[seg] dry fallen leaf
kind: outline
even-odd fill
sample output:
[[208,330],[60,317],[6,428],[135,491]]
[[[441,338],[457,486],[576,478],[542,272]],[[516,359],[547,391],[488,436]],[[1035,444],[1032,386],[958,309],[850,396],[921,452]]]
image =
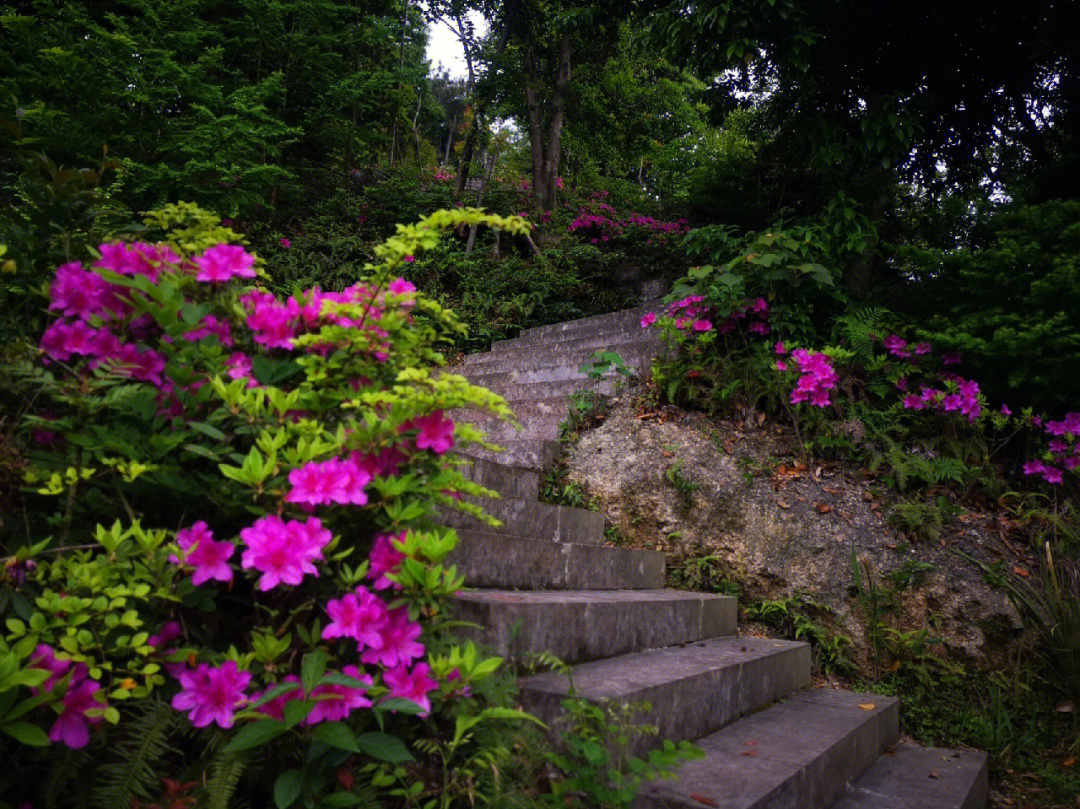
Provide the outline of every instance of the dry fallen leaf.
[[1069,699],[1064,701],[1057,706],[1055,710],[1060,713],[1073,713],[1075,705],[1073,700]]
[[1016,575],[1026,578],[1030,576],[1029,571],[1025,568],[1018,566],[1014,566],[1013,571]]
[[866,703],[864,704],[859,704],[858,707],[863,710],[867,710],[867,711],[875,709],[875,703]]
[[1075,765],[1076,761],[1075,757],[1071,756],[1063,760],[1062,765],[1065,768],[1070,768]]
[[666,450],[661,450],[661,452],[662,456],[668,458],[673,457],[674,453],[671,452]]
[[791,507],[789,503],[785,502],[786,501],[777,500],[776,503],[779,507],[784,509],[788,509]]
[[832,511],[832,506],[825,503],[818,503],[814,506],[819,514],[824,514],[828,513]]
[[716,802],[709,798],[701,795],[697,793],[691,793],[691,798],[695,801],[704,805],[713,807],[717,807],[719,805]]
[[936,772],[931,770],[929,774],[929,778],[934,779],[938,779],[940,775]]

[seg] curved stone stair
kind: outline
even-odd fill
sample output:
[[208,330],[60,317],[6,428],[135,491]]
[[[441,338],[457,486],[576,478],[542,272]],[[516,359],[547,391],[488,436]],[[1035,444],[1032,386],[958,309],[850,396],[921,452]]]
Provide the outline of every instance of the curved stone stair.
[[[458,565],[471,589],[458,596],[461,617],[482,627],[475,635],[499,653],[517,659],[533,652],[551,652],[570,665],[575,691],[584,698],[649,703],[652,711],[644,720],[659,727],[659,739],[694,740],[706,757],[683,765],[678,780],[647,784],[634,806],[759,809],[982,809],[987,797],[987,759],[981,752],[951,751],[898,744],[898,701],[878,695],[810,688],[810,649],[805,643],[737,636],[735,598],[665,589],[663,553],[604,546],[604,518],[597,513],[538,502],[540,470],[556,456],[559,425],[567,413],[567,394],[594,385],[577,371],[597,349],[616,349],[629,367],[643,373],[659,349],[655,334],[641,330],[638,322],[647,309],[641,308],[528,330],[513,339],[494,343],[490,352],[471,355],[452,370],[507,397],[522,423],[520,432],[467,412],[454,415],[489,428],[507,452],[470,451],[470,478],[501,493],[501,500],[476,501],[503,523],[496,528],[459,512],[443,511],[443,523],[456,527],[461,540],[450,561]],[[558,716],[569,685],[564,675],[544,672],[521,680],[522,705],[549,723]],[[597,390],[610,396],[615,381],[608,376]]]

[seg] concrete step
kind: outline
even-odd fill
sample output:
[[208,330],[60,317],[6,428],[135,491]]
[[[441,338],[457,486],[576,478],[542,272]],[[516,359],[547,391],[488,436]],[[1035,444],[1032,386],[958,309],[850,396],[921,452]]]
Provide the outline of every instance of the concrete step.
[[671,590],[601,590],[543,591],[477,590],[460,594],[457,598],[461,620],[477,623],[482,629],[465,632],[490,647],[498,654],[519,659],[529,653],[550,652],[565,662],[572,663],[610,657],[678,643],[690,643],[734,633],[736,621],[736,598]]
[[528,344],[556,340],[568,336],[588,336],[605,332],[617,331],[636,322],[640,328],[640,318],[649,311],[655,310],[655,307],[638,307],[633,309],[616,312],[524,330],[517,337],[492,343],[492,350],[500,351]]
[[907,745],[898,745],[876,761],[849,789],[833,809],[983,809],[988,797],[988,764],[986,754],[980,751],[956,751]]
[[596,544],[558,543],[484,531],[459,530],[459,545],[448,558],[448,563],[458,565],[467,586],[532,589],[658,589],[664,586],[665,554],[661,552],[610,547]]
[[513,424],[484,412],[472,411],[457,411],[451,416],[456,421],[467,422],[484,430],[489,440],[496,443],[526,439],[556,440],[559,435],[559,425],[570,417],[570,399],[566,396],[559,396],[548,399],[516,402],[513,406],[521,426],[520,430]]
[[647,347],[659,352],[661,345],[658,332],[654,329],[644,330],[637,325],[626,330],[587,337],[573,337],[541,346],[526,344],[518,347],[467,355],[460,364],[452,368],[455,372],[476,367],[495,366],[510,364],[520,367],[531,367],[538,364],[581,361],[592,356],[595,351],[611,349],[622,354]]
[[[728,636],[709,639],[698,643],[669,647],[581,664],[572,668],[572,684],[578,695],[591,701],[608,700],[623,704],[648,701],[652,711],[639,717],[641,722],[658,726],[658,737],[642,737],[634,752],[638,753],[664,739],[679,740],[697,738],[716,731],[743,716],[810,684],[811,668],[810,648],[806,643],[747,637]],[[523,707],[550,725],[562,712],[560,701],[566,697],[570,682],[564,674],[548,672],[519,680]]]
[[491,526],[468,514],[440,507],[439,518],[444,525],[456,528],[523,537],[538,541],[599,545],[604,541],[605,518],[602,514],[584,509],[549,504],[517,498],[490,499],[465,497],[466,500],[480,506],[489,514],[502,522],[502,526]]
[[594,382],[581,375],[575,379],[535,382],[531,383],[503,382],[486,386],[506,399],[513,409],[515,403],[522,401],[533,401],[571,395],[576,392],[587,390],[595,390],[603,397],[614,395],[616,386],[614,378],[610,376]]
[[519,498],[526,500],[535,500],[539,498],[539,474],[534,470],[498,463],[488,460],[463,456],[469,461],[471,465],[458,467],[464,477],[480,485],[498,492],[505,497]]
[[715,807],[719,809],[828,809],[898,738],[898,700],[877,695],[822,689],[798,692],[783,702],[738,721],[717,732],[696,740],[706,755],[679,768],[677,781],[653,782],[644,786],[633,806],[637,809],[654,809],[658,807]]
[[537,438],[519,437],[512,439],[502,439],[498,442],[504,451],[496,452],[473,446],[461,453],[469,457],[491,461],[496,464],[504,464],[532,470],[541,470],[550,466],[561,451],[561,446],[557,441]]
[[[579,380],[589,385],[589,379],[586,373],[581,373],[581,364],[589,358],[583,354],[578,360],[560,364],[555,364],[532,368],[520,368],[512,366],[498,370],[491,370],[489,365],[465,368],[461,372],[472,384],[494,389],[506,383],[515,383],[519,384],[568,380]],[[645,352],[623,355],[624,364],[638,376],[643,375],[654,355],[653,350]],[[614,368],[609,368],[602,376],[614,378],[618,375]]]

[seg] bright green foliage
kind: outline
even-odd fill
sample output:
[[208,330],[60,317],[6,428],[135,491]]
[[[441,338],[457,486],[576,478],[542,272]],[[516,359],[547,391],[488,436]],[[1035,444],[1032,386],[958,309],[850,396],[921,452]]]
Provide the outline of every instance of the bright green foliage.
[[606,700],[595,704],[572,694],[561,703],[565,711],[561,733],[564,750],[545,753],[546,757],[563,775],[563,779],[554,783],[550,794],[546,796],[547,805],[577,809],[617,809],[630,806],[643,783],[658,778],[675,778],[681,762],[703,758],[704,752],[685,741],[676,744],[668,740],[648,751],[644,759],[633,756],[633,750],[642,738],[656,734],[657,727],[643,724],[635,720],[637,714],[650,712],[648,703],[621,705]]

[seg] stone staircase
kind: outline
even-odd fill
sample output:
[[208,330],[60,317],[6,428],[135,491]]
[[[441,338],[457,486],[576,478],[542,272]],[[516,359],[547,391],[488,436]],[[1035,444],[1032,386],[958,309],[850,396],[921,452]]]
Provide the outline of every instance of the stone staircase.
[[[650,703],[652,711],[644,720],[659,727],[658,739],[693,740],[707,755],[680,768],[678,780],[646,785],[635,806],[743,809],[980,809],[988,796],[986,754],[899,745],[898,700],[880,695],[811,688],[811,654],[807,644],[737,635],[735,598],[665,589],[664,553],[604,546],[603,515],[539,502],[539,470],[554,457],[559,424],[567,415],[567,395],[589,384],[577,369],[597,349],[616,349],[628,365],[643,371],[658,351],[656,337],[638,326],[643,308],[528,330],[515,339],[496,342],[488,353],[470,355],[454,371],[507,397],[524,428],[518,433],[490,419],[457,414],[490,429],[506,453],[476,452],[472,479],[501,493],[502,499],[483,501],[484,508],[503,523],[496,529],[459,512],[445,512],[444,522],[457,528],[462,541],[451,560],[460,566],[471,589],[459,596],[462,618],[484,627],[479,639],[513,659],[532,652],[551,652],[571,665],[576,692],[584,698]],[[521,680],[522,705],[549,723],[557,716],[569,685],[565,676],[547,672]],[[599,391],[610,395],[614,381],[606,378]]]

